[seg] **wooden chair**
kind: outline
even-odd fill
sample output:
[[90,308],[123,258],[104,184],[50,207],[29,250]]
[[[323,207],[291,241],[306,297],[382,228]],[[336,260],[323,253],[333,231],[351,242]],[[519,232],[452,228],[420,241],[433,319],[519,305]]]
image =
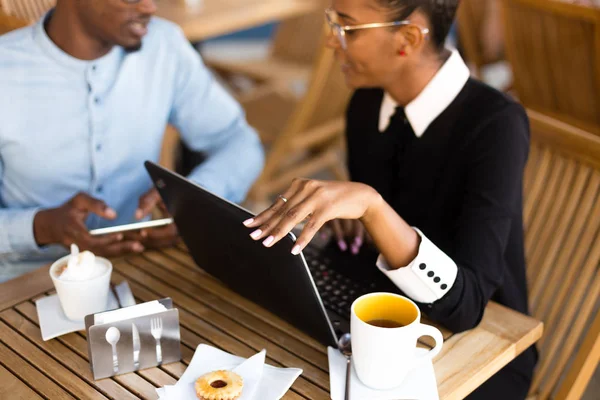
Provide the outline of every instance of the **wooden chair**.
[[536,370],[530,395],[532,399],[580,399],[600,359],[600,228],[600,138],[592,134],[537,112],[529,110],[532,130],[531,150],[524,181],[525,199],[524,204],[525,244],[528,269],[527,274],[530,293],[530,309],[534,317],[545,322],[544,335],[538,343],[541,358]]
[[244,76],[257,83],[282,82],[289,84],[307,82],[310,76],[312,66],[318,53],[322,27],[324,19],[323,8],[318,7],[312,13],[283,21],[278,25],[268,56],[264,58],[246,60],[242,59],[230,60],[221,59],[204,54],[204,60],[208,66],[224,77]]
[[[267,202],[269,197],[286,188],[295,177],[309,177],[328,169],[336,179],[347,179],[343,149],[344,113],[351,92],[345,84],[341,70],[336,63],[333,51],[322,46],[320,53],[313,67],[313,72],[306,95],[293,109],[287,123],[283,126],[280,134],[276,136],[268,152],[265,167],[261,176],[253,187],[249,196],[249,201],[261,204]],[[272,104],[280,104],[286,98],[285,91],[274,89],[269,93],[262,93],[257,100],[266,119],[278,112],[267,105],[267,99]]]
[[521,101],[527,107],[555,117],[592,133],[600,135],[600,8],[571,4],[558,0],[503,0],[503,8],[507,54],[514,70],[514,87]]
[[485,52],[482,39],[483,37],[483,23],[485,22],[486,8],[490,5],[489,1],[479,0],[461,0],[460,5],[457,11],[457,22],[459,38],[462,51],[467,61],[471,66],[476,77],[482,78],[482,69],[487,65],[499,61],[498,59],[490,58]]
[[28,22],[26,21],[10,15],[5,15],[0,9],[0,35],[11,31],[28,25]]
[[0,10],[6,14],[11,15],[31,23],[38,20],[40,18],[50,9],[56,5],[56,0],[0,0]]

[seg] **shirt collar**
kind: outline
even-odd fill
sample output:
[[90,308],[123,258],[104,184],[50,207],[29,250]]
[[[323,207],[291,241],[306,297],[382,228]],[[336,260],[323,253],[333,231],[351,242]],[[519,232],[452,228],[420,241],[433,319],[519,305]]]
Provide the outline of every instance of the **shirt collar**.
[[[451,55],[429,83],[425,87],[418,96],[407,105],[404,110],[406,117],[410,124],[416,136],[421,137],[430,125],[455,99],[464,87],[471,73],[457,50],[452,50]],[[386,92],[383,98],[380,110],[379,129],[382,133],[388,127],[391,117],[395,112],[398,105],[390,95]]]
[[37,22],[33,28],[33,36],[35,41],[42,49],[45,53],[62,65],[70,69],[80,71],[84,71],[93,64],[102,63],[113,58],[118,51],[119,47],[115,46],[105,55],[95,60],[82,60],[74,57],[65,52],[56,45],[48,35],[45,29],[45,22],[55,9],[51,9]]

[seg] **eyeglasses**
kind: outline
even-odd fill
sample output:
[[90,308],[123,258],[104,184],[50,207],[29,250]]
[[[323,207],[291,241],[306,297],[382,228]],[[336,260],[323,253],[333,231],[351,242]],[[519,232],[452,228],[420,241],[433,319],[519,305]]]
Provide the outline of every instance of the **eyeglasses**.
[[[336,36],[340,43],[341,47],[345,50],[347,50],[346,32],[364,29],[404,26],[409,25],[415,25],[408,20],[396,21],[381,23],[374,23],[355,25],[347,26],[349,25],[342,25],[338,23],[339,19],[339,15],[332,9],[330,8],[325,10],[325,14],[327,22],[332,30],[332,33]],[[425,28],[421,28],[422,35],[426,35],[429,33],[429,29]]]

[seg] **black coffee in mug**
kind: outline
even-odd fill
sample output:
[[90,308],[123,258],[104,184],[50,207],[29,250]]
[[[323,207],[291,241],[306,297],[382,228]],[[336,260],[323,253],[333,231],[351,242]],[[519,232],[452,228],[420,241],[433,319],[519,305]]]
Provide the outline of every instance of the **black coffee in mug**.
[[365,321],[370,325],[372,325],[377,327],[388,328],[396,328],[405,326],[405,324],[400,323],[400,322],[388,319],[372,319],[374,320]]

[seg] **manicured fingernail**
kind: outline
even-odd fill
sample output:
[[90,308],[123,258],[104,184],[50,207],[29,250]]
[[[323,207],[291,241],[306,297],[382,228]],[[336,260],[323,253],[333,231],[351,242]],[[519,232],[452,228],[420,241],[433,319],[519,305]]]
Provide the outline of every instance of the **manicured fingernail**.
[[117,215],[117,214],[115,210],[109,207],[105,210],[107,217],[111,218],[115,218]]
[[120,241],[123,239],[123,234],[118,234],[117,236],[117,240]]
[[256,230],[250,234],[251,237],[256,240],[262,233],[262,230],[260,229],[258,229]]
[[142,237],[146,237],[147,235],[147,234],[146,230],[142,230],[141,229],[140,234]]
[[347,249],[347,245],[345,241],[340,239],[339,241],[338,239],[338,245],[341,251],[346,251]]
[[269,236],[263,241],[263,245],[266,247],[269,247],[272,243],[274,240],[274,236]]
[[292,250],[291,253],[294,255],[298,255],[300,253],[301,249],[302,248],[298,245],[295,245]]
[[255,219],[251,218],[246,220],[242,223],[246,226],[252,225],[251,224],[255,221],[253,220]]
[[359,252],[359,248],[357,246],[353,245],[352,247],[351,245],[351,251],[353,255],[357,255]]
[[143,210],[137,209],[135,213],[136,220],[137,219],[141,219],[143,216],[143,212],[141,211]]
[[139,243],[134,243],[133,246],[133,250],[136,252],[140,252],[144,251],[144,247]]
[[354,240],[354,244],[358,247],[362,246],[363,242],[363,241],[362,237],[358,236],[356,236]]

